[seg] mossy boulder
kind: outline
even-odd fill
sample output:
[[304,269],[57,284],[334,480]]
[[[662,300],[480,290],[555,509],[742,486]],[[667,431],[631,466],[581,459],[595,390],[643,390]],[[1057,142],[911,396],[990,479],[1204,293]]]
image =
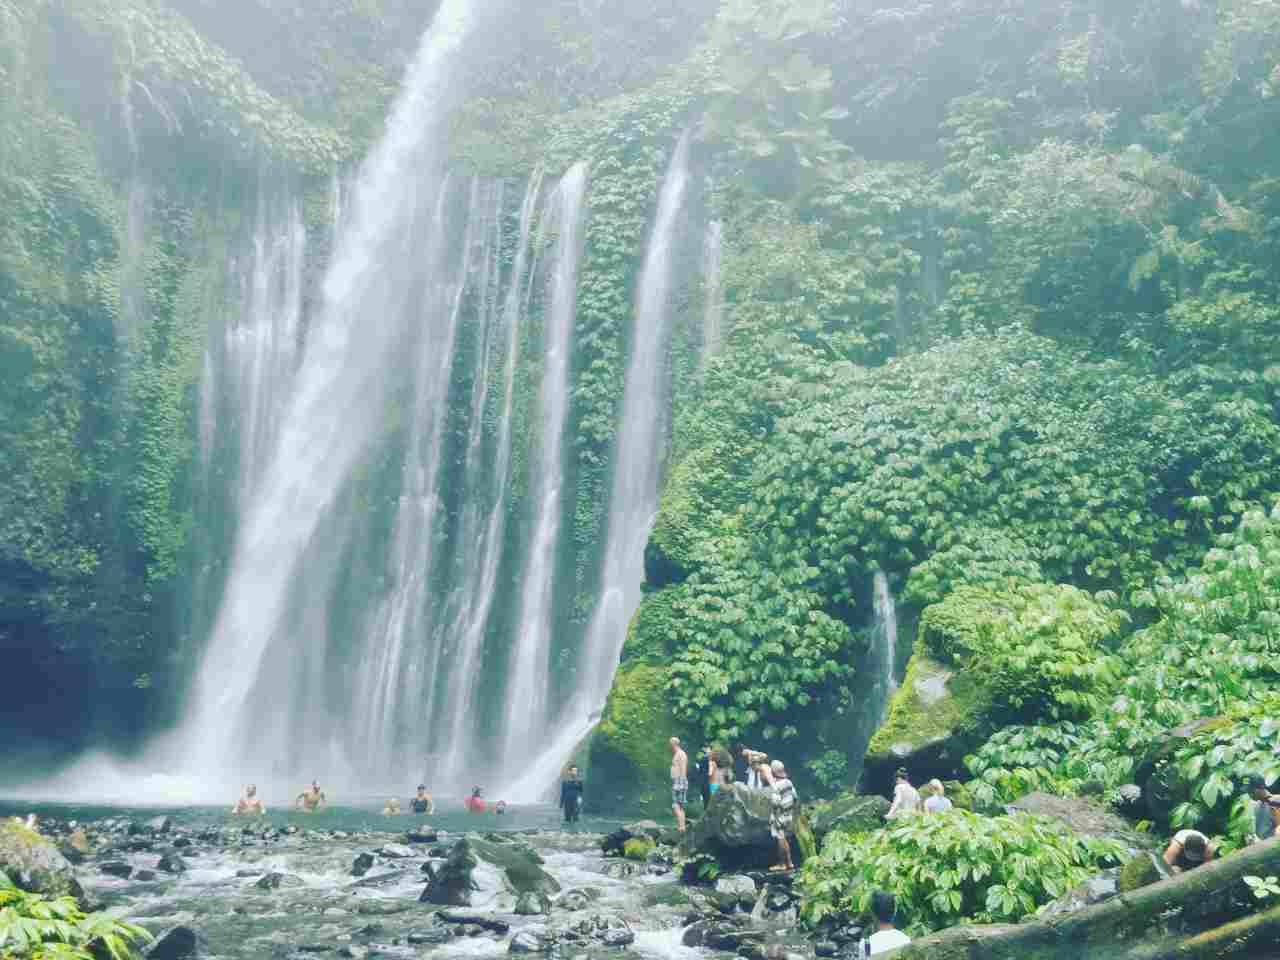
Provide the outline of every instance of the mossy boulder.
[[656,846],[655,841],[648,837],[634,837],[624,842],[624,858],[643,863]]
[[0,869],[19,889],[51,897],[69,896],[75,898],[82,908],[89,909],[92,905],[77,879],[72,865],[52,841],[15,819],[2,819],[0,823]]
[[598,726],[588,749],[591,777],[586,782],[586,802],[592,809],[610,812],[633,812],[658,817],[670,817],[670,737],[679,735],[667,689],[669,671],[665,666],[633,661],[624,664],[618,672]]
[[903,684],[891,700],[888,716],[869,743],[861,784],[864,792],[891,792],[894,770],[902,766],[909,770],[915,783],[921,783],[933,778],[948,780],[964,775],[963,757],[975,749],[991,731],[991,697],[986,687],[970,670],[944,665],[920,652],[912,656]]
[[1170,873],[1161,858],[1151,852],[1144,852],[1136,855],[1122,866],[1119,874],[1118,887],[1120,893],[1129,893],[1150,885],[1168,877]]
[[513,910],[518,899],[524,894],[542,894],[548,897],[559,892],[559,883],[541,867],[541,857],[527,845],[519,842],[498,842],[467,837],[454,844],[445,863],[438,868],[419,899],[423,902],[443,905]]
[[878,829],[884,825],[884,818],[890,807],[890,802],[880,795],[864,795],[849,793],[820,804],[813,809],[811,821],[812,829],[819,839],[836,829],[857,833]]

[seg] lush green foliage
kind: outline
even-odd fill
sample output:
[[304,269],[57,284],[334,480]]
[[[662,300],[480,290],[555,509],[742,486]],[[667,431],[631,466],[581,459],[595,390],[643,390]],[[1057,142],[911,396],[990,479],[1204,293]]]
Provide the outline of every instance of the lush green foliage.
[[1103,646],[1116,637],[1125,617],[1076,588],[1011,581],[1004,586],[960,586],[940,603],[926,609],[921,618],[919,639],[929,653],[942,662],[959,665],[977,676],[987,678],[993,702],[1014,716],[1028,718],[1077,719],[1092,713],[1115,680],[1115,665]]
[[934,930],[967,920],[979,922],[1015,922],[1091,877],[1100,864],[1118,861],[1124,849],[1114,841],[1080,838],[1057,820],[1026,815],[986,817],[955,810],[944,814],[906,818],[881,831],[864,834],[834,833],[828,837],[818,857],[804,865],[802,879],[804,916],[816,922],[829,913],[866,914],[874,891],[887,890],[896,896],[900,915],[912,931]]
[[1200,567],[1180,580],[1165,580],[1141,598],[1159,611],[1160,619],[1127,640],[1118,653],[1123,681],[1117,688],[1118,696],[1084,723],[1053,730],[1038,728],[1000,732],[966,762],[978,779],[974,794],[1006,799],[1024,786],[1070,792],[1083,780],[1094,780],[1111,789],[1130,781],[1138,763],[1167,730],[1194,720],[1210,720],[1188,738],[1175,740],[1167,778],[1179,804],[1172,813],[1174,825],[1223,829],[1239,839],[1247,830],[1238,796],[1240,783],[1250,774],[1261,773],[1274,782],[1280,778],[1276,760],[1275,693],[1278,679],[1274,656],[1280,585],[1280,510],[1248,512],[1235,532],[1221,536]]
[[52,900],[20,890],[0,871],[0,953],[15,960],[97,960],[104,955],[112,960],[128,960],[136,956],[134,946],[150,942],[153,938],[144,928],[101,913],[87,914],[79,908],[73,898],[67,897]]

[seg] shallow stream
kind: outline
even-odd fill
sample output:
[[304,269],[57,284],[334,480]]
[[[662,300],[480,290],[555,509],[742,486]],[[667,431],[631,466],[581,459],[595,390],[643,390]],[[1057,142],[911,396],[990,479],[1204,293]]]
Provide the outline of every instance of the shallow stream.
[[[264,817],[232,817],[226,808],[125,808],[71,804],[0,804],[0,816],[36,814],[49,834],[59,836],[72,823],[86,830],[96,849],[76,869],[82,885],[106,910],[136,921],[158,934],[181,924],[199,931],[208,960],[313,957],[455,958],[507,956],[512,938],[525,927],[569,925],[598,917],[625,921],[636,937],[626,949],[561,944],[553,956],[586,960],[625,956],[654,960],[709,958],[726,954],[680,944],[689,909],[687,897],[675,874],[602,856],[599,839],[621,823],[589,818],[567,831],[551,806],[515,807],[504,816],[466,813],[460,806],[445,807],[430,817],[380,815],[381,803],[334,806],[313,814],[273,809]],[[509,933],[497,934],[463,925],[443,925],[433,915],[441,908],[418,901],[427,881],[423,865],[464,834],[513,833],[536,849],[563,891],[588,887],[595,899],[581,911],[554,908],[550,917],[520,917],[505,911],[495,915],[511,925]],[[405,844],[407,831],[427,824],[440,834],[438,844]],[[178,853],[187,868],[184,873],[166,873],[159,865],[165,853]],[[362,853],[374,853],[374,864],[363,877],[353,876],[353,861]],[[102,864],[125,862],[133,871],[127,879],[105,873]],[[163,815],[172,821],[168,831],[153,833],[146,824]],[[284,878],[276,889],[260,889],[259,880],[273,872]],[[379,853],[389,843],[403,849]],[[450,935],[439,943],[443,927]]]

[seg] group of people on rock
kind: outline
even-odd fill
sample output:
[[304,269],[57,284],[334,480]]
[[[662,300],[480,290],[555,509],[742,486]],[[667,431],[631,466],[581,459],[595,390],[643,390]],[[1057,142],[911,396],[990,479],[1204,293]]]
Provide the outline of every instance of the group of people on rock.
[[[795,867],[789,837],[793,829],[797,800],[796,790],[782,761],[739,743],[735,749],[736,757],[723,747],[713,746],[704,749],[705,767],[700,764],[694,768],[700,772],[705,769],[705,780],[701,783],[704,809],[721,789],[736,781],[751,789],[769,790],[771,797],[770,830],[777,846],[777,863],[770,869],[774,871],[792,871]],[[678,737],[671,737],[669,741],[672,757],[670,769],[672,808],[679,832],[686,832],[688,796],[690,781],[689,758]]]

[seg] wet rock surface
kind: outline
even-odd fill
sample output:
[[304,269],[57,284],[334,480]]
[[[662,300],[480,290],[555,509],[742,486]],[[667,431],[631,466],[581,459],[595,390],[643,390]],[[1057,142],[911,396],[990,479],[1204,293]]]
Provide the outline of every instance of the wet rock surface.
[[[616,857],[602,854],[602,839],[617,824],[600,824],[594,832],[566,832],[558,828],[454,833],[417,823],[408,830],[370,818],[369,825],[323,830],[303,815],[281,814],[299,822],[220,817],[193,824],[185,816],[109,817],[86,822],[42,820],[41,831],[57,846],[72,843],[83,859],[77,874],[94,900],[148,928],[158,939],[146,956],[222,960],[297,960],[328,957],[407,960],[523,954],[590,960],[631,956],[643,960],[689,957],[681,942],[687,935],[698,940],[704,957],[813,955],[795,932],[796,902],[787,877],[757,872],[723,873],[719,885],[685,885],[672,867],[681,858],[672,833],[653,822],[629,824]],[[626,840],[637,836],[655,844],[642,862],[620,856]],[[425,896],[433,888],[440,892],[461,902],[438,903]],[[404,843],[415,833],[434,836],[430,843]]]

